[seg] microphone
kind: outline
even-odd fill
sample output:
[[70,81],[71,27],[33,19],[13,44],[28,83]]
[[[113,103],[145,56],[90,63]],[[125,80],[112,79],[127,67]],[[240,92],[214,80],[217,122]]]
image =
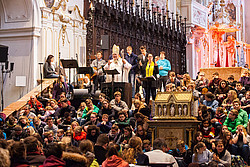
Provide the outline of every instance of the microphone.
[[41,62],[37,64],[42,65],[44,64]]

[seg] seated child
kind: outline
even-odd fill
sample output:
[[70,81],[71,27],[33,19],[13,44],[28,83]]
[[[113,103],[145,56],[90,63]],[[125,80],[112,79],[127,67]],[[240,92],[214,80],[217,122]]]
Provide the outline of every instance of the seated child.
[[109,133],[110,129],[111,131],[112,123],[109,122],[109,118],[108,114],[103,114],[102,117],[102,122],[98,123],[97,126],[98,127],[100,128],[100,132],[103,133]]

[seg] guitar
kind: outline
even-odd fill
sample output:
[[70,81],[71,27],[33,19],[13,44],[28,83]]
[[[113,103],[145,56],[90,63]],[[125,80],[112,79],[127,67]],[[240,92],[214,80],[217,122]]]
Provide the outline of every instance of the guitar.
[[[97,76],[97,74],[95,72],[90,78],[91,82],[93,79],[93,77]],[[93,67],[93,70],[97,70],[97,67]],[[98,70],[99,70],[99,69],[98,68]]]
[[[93,80],[93,78],[98,74],[94,73],[93,75],[87,74],[84,75],[87,76],[92,82]],[[91,67],[95,70],[97,70],[97,67]]]

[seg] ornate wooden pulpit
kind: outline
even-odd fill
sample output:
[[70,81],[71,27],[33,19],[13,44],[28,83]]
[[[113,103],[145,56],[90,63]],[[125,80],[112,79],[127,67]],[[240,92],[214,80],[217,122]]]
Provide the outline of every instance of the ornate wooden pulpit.
[[149,121],[149,130],[151,131],[153,140],[158,137],[166,139],[168,146],[172,149],[176,148],[176,144],[177,140],[184,140],[186,144],[190,147],[195,133],[196,133],[198,124],[201,123],[193,116],[199,111],[194,110],[198,107],[193,106],[195,105],[192,92],[158,92],[157,95],[153,105],[154,105],[152,113],[154,117],[153,116],[153,120]]

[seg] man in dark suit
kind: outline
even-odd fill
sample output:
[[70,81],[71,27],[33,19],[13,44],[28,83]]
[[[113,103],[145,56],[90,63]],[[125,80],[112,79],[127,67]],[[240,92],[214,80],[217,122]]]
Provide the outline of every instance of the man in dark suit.
[[129,73],[128,80],[130,84],[131,82],[132,86],[132,97],[134,97],[135,93],[135,77],[138,70],[137,71],[138,65],[138,60],[137,62],[138,56],[133,53],[132,51],[132,47],[130,46],[128,46],[127,49],[127,53],[125,57],[125,58],[132,66]]
[[[141,69],[145,66],[146,66],[148,59],[148,52],[147,54],[146,46],[141,46],[140,49],[141,53],[138,57],[138,66],[139,74],[141,75],[141,71],[144,69]],[[136,92],[139,92],[139,87],[141,86],[141,82],[140,82],[139,78],[137,78],[136,87]],[[141,77],[143,76],[139,76]]]
[[143,64],[146,64],[148,60],[148,58],[147,60],[148,54],[146,50],[146,46],[141,46],[140,49],[141,53],[138,57],[139,68],[143,68],[141,67],[145,65]]

